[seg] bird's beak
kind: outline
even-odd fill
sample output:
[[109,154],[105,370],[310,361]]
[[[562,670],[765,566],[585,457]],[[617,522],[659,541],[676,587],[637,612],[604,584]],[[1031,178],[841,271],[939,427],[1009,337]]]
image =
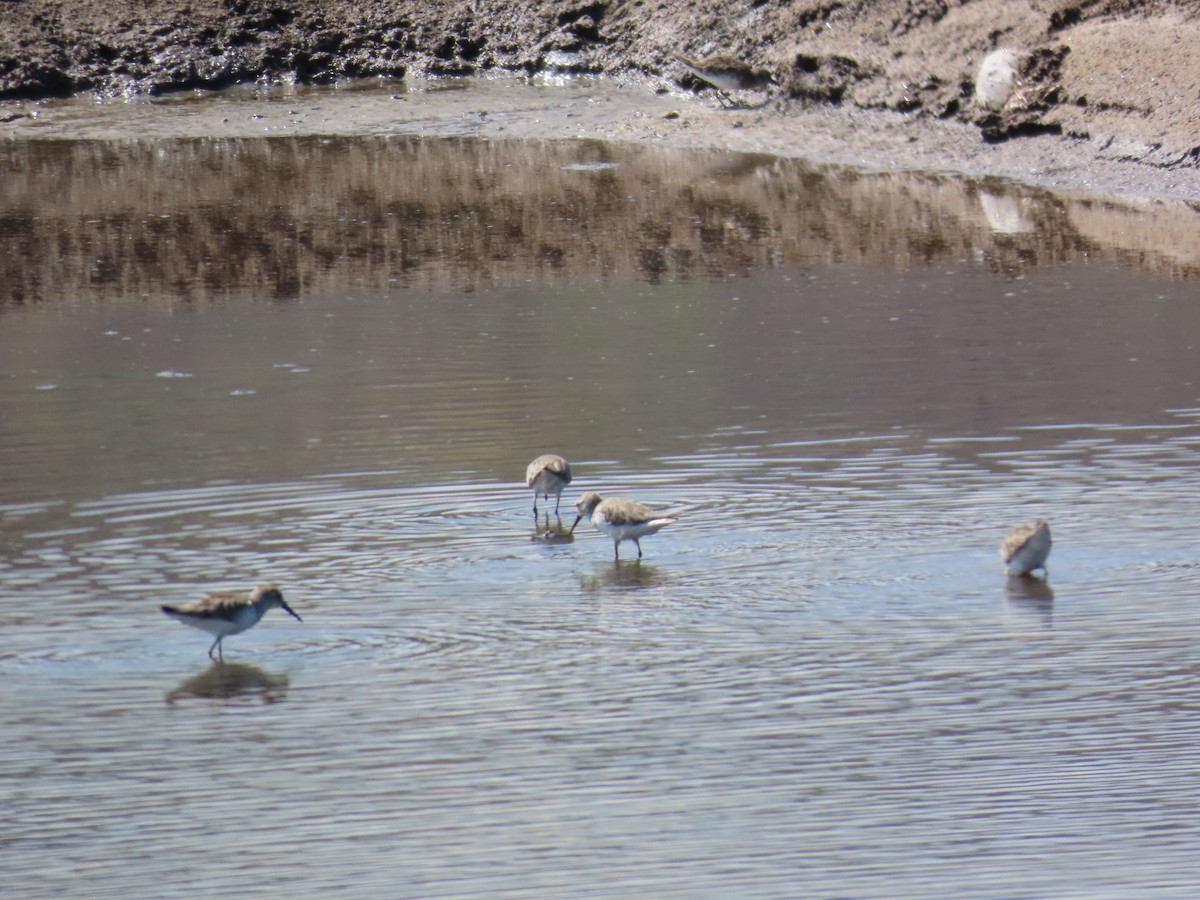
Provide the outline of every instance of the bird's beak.
[[577,517],[568,533],[573,535],[574,528],[576,527],[578,523],[582,518],[582,514],[576,516]]
[[299,615],[285,602],[281,601],[280,604],[281,608],[299,621],[303,621]]

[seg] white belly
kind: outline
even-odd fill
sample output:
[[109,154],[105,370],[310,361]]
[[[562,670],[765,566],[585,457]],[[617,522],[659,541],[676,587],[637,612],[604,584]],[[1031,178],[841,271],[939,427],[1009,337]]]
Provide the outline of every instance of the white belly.
[[180,614],[174,614],[173,618],[190,626],[206,632],[215,637],[222,637],[242,632],[256,624],[261,617],[256,607],[252,606],[246,606],[241,609],[230,619],[215,617],[199,617]]
[[536,476],[531,486],[532,490],[538,495],[546,496],[551,495],[560,495],[564,489],[565,483],[563,479],[547,470],[544,470]]
[[598,515],[593,515],[593,523],[597,529],[606,534],[616,542],[639,539],[644,536],[656,533],[674,520],[669,518],[655,519],[646,522],[631,524],[614,524]]

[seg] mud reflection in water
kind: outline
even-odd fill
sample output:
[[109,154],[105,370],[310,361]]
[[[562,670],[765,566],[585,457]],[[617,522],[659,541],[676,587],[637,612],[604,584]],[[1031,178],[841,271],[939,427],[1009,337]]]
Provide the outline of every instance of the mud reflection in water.
[[1049,192],[990,182],[905,174],[871,174],[764,156],[670,151],[604,143],[314,138],[93,142],[11,142],[0,147],[0,302],[138,299],[189,300],[239,295],[280,299],[400,285],[442,291],[539,283],[564,285],[601,276],[655,282],[726,277],[760,267],[846,265],[903,270],[978,257],[989,271],[1010,275],[1071,261],[1110,259],[1141,273],[1188,278],[1200,271],[1198,213],[1188,205],[1157,202],[1142,205],[1060,197]]

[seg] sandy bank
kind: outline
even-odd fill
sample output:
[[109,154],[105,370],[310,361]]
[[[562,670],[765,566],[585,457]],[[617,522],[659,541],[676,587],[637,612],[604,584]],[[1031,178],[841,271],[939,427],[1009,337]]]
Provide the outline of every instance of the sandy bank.
[[[770,152],[884,168],[995,174],[1037,184],[1096,192],[1200,200],[1200,11],[1183,2],[1026,2],[1018,0],[757,3],[575,2],[520,0],[513,3],[298,0],[219,2],[215,0],[109,0],[19,0],[0,5],[0,118],[17,138],[47,98],[83,93],[100,96],[159,96],[249,82],[321,83],[366,76],[422,78],[445,75],[598,73],[644,89],[644,109],[590,125],[591,136]],[[721,52],[773,73],[779,86],[762,108],[726,110],[671,58],[676,50],[699,56]],[[975,93],[980,63],[998,47],[1012,50],[1013,71],[990,110],[977,105]],[[549,136],[538,122],[527,124],[530,135]]]

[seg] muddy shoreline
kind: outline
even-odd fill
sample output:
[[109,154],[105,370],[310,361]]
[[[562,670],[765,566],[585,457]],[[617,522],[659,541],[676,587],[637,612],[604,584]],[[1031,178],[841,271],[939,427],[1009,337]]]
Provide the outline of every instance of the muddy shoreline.
[[[765,4],[656,4],[519,0],[501,7],[473,2],[376,2],[158,0],[148,3],[81,0],[18,0],[0,5],[0,134],[27,137],[56,97],[147,98],[223,89],[239,84],[346,83],[349,79],[383,76],[420,83],[446,76],[553,78],[591,73],[638,93],[641,106],[590,126],[588,137],[765,152],[879,168],[996,175],[1043,186],[1099,193],[1200,202],[1200,12],[1182,2],[909,2]],[[720,52],[772,73],[778,86],[767,95],[748,93],[730,110],[672,58],[677,50],[699,57]],[[1011,50],[1012,70],[986,108],[976,97],[982,63],[996,50]],[[529,121],[528,135],[552,138],[554,129]],[[568,122],[558,136],[580,136]],[[520,136],[514,120],[508,136]]]

